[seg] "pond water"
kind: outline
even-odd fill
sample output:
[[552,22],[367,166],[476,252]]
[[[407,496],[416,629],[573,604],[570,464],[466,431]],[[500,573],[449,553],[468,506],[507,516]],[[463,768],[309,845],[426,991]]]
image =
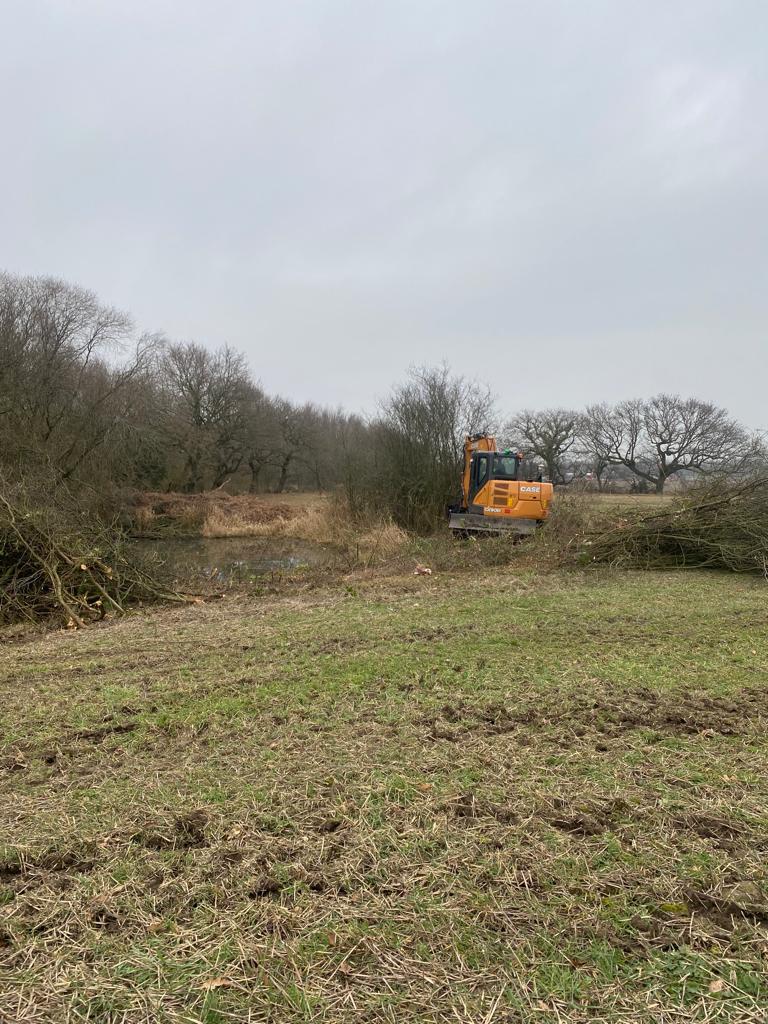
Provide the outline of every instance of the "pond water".
[[322,547],[294,538],[243,537],[209,538],[187,538],[139,539],[133,542],[139,552],[159,556],[177,579],[203,578],[219,583],[234,582],[254,576],[263,576],[279,571],[321,564],[328,556]]

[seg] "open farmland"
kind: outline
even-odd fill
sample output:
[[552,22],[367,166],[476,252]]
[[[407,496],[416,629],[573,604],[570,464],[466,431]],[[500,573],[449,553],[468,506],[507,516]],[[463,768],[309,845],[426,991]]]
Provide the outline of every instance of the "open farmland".
[[0,656],[0,1020],[12,1022],[438,1021],[443,1022],[764,1021],[768,956],[768,656],[765,582],[715,574],[495,572],[350,582],[274,600],[234,595],[219,603],[141,613],[75,633],[57,633],[5,647]]

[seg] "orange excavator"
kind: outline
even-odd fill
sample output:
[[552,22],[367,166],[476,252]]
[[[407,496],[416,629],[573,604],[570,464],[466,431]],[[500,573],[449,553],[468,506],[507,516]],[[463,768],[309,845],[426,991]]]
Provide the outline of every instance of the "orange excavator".
[[542,480],[541,467],[525,459],[522,452],[498,451],[495,438],[486,434],[474,434],[465,439],[461,505],[449,507],[449,527],[459,535],[478,533],[507,533],[523,535],[532,533],[548,516],[553,494],[553,485]]

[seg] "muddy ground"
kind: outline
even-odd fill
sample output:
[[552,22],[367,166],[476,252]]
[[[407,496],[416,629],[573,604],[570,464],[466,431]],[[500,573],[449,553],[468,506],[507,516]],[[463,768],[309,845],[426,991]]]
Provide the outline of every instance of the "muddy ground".
[[6,646],[0,655],[0,1021],[286,1021],[764,1021],[768,956],[768,655],[765,583],[703,574],[528,574],[496,571],[492,579],[462,575],[355,581],[285,597],[230,595],[220,603],[143,613],[76,633],[58,633]]

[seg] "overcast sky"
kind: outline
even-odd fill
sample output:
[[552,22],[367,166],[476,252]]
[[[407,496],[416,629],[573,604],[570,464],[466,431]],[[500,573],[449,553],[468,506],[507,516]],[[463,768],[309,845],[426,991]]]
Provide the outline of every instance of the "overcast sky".
[[671,390],[715,400],[755,427],[768,427],[768,1],[762,0],[12,0],[0,0],[2,143],[0,166],[0,267],[13,272],[57,275],[94,289],[104,300],[130,310],[142,326],[213,347],[227,342],[245,351],[264,387],[291,397],[370,410],[409,364],[441,362],[491,383],[506,413],[522,406],[576,405]]

